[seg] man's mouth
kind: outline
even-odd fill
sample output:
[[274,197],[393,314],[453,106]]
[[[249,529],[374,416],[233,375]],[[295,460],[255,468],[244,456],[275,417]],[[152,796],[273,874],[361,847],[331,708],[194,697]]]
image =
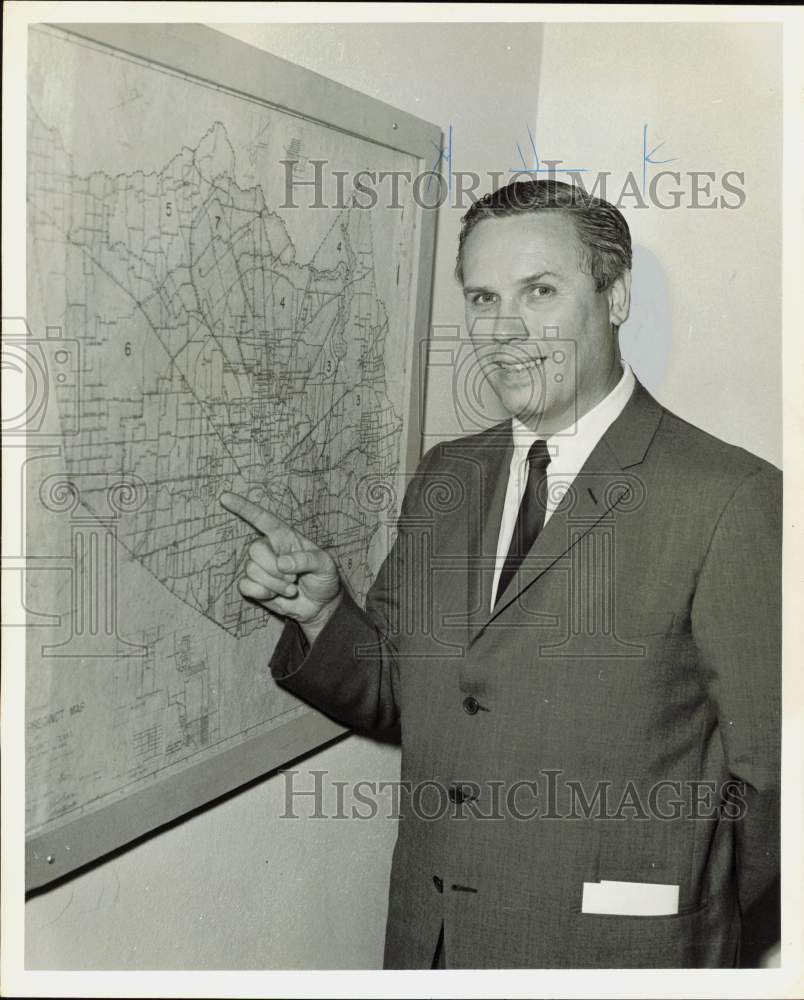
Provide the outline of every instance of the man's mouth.
[[498,358],[494,362],[495,367],[503,373],[516,373],[523,372],[534,369],[541,366],[546,359],[545,356],[538,356],[525,361],[506,361]]

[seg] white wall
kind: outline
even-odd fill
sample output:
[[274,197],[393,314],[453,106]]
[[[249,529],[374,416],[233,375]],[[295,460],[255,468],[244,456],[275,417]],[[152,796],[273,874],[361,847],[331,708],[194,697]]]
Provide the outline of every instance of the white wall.
[[54,890],[33,898],[26,906],[26,966],[32,969],[179,969],[354,968],[380,967],[386,909],[386,889],[396,824],[382,815],[373,820],[310,819],[310,799],[295,797],[293,809],[300,819],[284,819],[289,791],[314,789],[313,770],[326,770],[324,805],[330,818],[338,812],[331,782],[356,777],[377,781],[398,777],[398,752],[352,735],[295,766],[293,779],[277,775],[153,837]]
[[617,194],[628,169],[641,176],[643,124],[649,124],[649,148],[663,142],[654,159],[677,158],[662,169],[685,171],[744,171],[746,201],[740,209],[633,209],[633,199],[623,204],[635,247],[633,319],[621,330],[623,348],[648,375],[660,400],[692,423],[781,464],[781,61],[779,27],[766,24],[698,24],[547,25],[545,29],[538,123],[540,154],[614,174],[612,188]]
[[[778,53],[768,27],[552,25],[541,26],[523,25],[238,25],[220,29],[433,122],[453,127],[453,169],[482,173],[514,167],[517,141],[525,149],[528,125],[535,129],[539,154],[618,174],[641,169],[641,128],[646,121],[681,170],[745,170],[747,199],[740,211],[627,211],[637,246],[637,292],[633,319],[622,333],[627,354],[662,400],[690,420],[774,460],[780,459],[779,178]],[[280,822],[285,789],[280,775],[208,810],[31,902],[27,905],[28,965],[39,968],[212,968],[380,967],[393,821]],[[327,768],[334,779],[391,780],[399,774],[396,750],[351,737],[311,758],[305,768]],[[433,306],[433,324],[448,327],[462,322],[462,301],[451,274],[461,209],[440,210]],[[429,372],[425,429],[431,440],[460,433],[449,368],[439,365]]]

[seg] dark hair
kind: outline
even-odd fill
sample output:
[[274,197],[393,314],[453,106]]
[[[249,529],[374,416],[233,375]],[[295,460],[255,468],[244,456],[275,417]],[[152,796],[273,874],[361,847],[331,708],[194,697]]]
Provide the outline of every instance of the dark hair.
[[573,220],[580,243],[582,256],[581,267],[593,277],[598,291],[606,290],[626,271],[631,268],[632,256],[630,231],[625,219],[618,209],[606,201],[588,194],[582,187],[550,179],[515,181],[486,195],[473,204],[462,219],[455,273],[459,281],[463,281],[463,248],[469,234],[478,223],[488,218],[503,217],[530,212],[557,211],[564,213]]

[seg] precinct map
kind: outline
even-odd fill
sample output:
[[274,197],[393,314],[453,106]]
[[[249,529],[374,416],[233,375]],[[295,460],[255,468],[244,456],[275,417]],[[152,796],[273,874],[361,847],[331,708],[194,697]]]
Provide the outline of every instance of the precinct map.
[[362,169],[415,171],[412,157],[47,27],[30,32],[28,102],[28,327],[43,340],[56,433],[29,437],[25,479],[27,494],[27,829],[36,834],[88,813],[309,710],[273,684],[266,666],[280,626],[241,598],[234,583],[251,534],[217,503],[223,490],[239,492],[274,511],[335,555],[353,592],[362,599],[386,550],[393,511],[360,501],[368,477],[390,478],[404,466],[409,401],[415,216],[409,188],[401,186],[399,207],[358,208],[347,195],[342,203],[321,208],[287,203],[288,174],[309,181],[316,159],[350,179]]

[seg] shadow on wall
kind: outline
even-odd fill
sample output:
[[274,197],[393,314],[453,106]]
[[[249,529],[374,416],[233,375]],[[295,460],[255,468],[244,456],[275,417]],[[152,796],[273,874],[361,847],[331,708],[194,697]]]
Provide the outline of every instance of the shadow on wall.
[[632,301],[630,318],[620,331],[620,346],[623,357],[628,361],[637,377],[649,392],[655,395],[660,390],[669,361],[672,345],[672,315],[665,273],[657,257],[649,249],[634,245],[633,250],[632,287]]

